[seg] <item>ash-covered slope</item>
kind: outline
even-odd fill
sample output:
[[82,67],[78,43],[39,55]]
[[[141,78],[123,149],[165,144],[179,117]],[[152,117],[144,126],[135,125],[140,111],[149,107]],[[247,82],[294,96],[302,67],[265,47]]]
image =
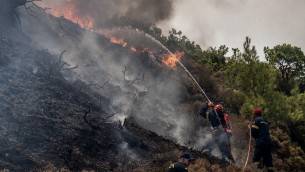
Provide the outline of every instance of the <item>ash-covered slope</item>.
[[[109,171],[132,171],[136,170],[159,171],[160,167],[165,168],[171,160],[175,160],[177,154],[181,151],[191,151],[138,126],[128,119],[123,126],[118,123],[110,123],[106,118],[112,116],[103,109],[109,105],[109,100],[101,96],[92,97],[83,92],[90,92],[90,87],[80,91],[81,82],[77,82],[73,85],[66,81],[59,72],[59,68],[54,65],[54,59],[58,59],[45,51],[39,51],[27,46],[8,39],[1,39],[0,77],[1,99],[1,113],[0,120],[1,124],[0,137],[0,143],[2,147],[0,154],[0,169],[7,169],[13,171],[35,171],[64,169],[74,171],[86,170]],[[212,164],[221,164],[225,170],[229,165],[210,156],[201,154],[197,152],[192,152],[196,157],[209,158],[208,162]]]
[[[205,169],[211,169],[215,164],[224,169],[236,169],[210,156],[192,151],[158,135],[169,135],[181,144],[190,138],[179,138],[185,132],[193,132],[184,122],[189,118],[184,118],[185,114],[172,108],[179,105],[181,99],[177,88],[182,87],[178,75],[160,67],[153,62],[147,53],[139,54],[132,52],[128,49],[112,44],[104,37],[80,28],[76,25],[64,19],[56,19],[46,14],[38,13],[32,16],[21,10],[21,25],[23,32],[19,29],[8,30],[2,31],[0,43],[0,106],[1,110],[0,121],[0,145],[4,148],[0,150],[0,169],[7,169],[11,171],[38,171],[49,170],[56,171],[65,169],[72,171],[90,170],[103,171],[163,171],[171,160],[175,160],[177,155],[182,151],[191,151],[195,157],[203,157]],[[181,126],[171,120],[173,113]],[[13,37],[14,34],[24,35],[20,37]],[[146,128],[139,127],[139,123]],[[153,132],[146,130],[150,128]],[[139,71],[144,75],[139,75]]]

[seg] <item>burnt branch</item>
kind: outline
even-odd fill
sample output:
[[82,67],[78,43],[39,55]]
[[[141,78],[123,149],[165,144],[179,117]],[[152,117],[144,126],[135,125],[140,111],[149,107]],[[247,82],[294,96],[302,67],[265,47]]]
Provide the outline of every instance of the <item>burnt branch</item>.
[[[35,2],[41,2],[41,0],[27,0],[25,4],[23,5],[26,11],[29,15],[34,16],[33,14],[35,14],[34,10],[31,10],[35,8],[42,10],[43,11],[45,11],[51,8],[43,8],[36,4]],[[29,4],[31,5],[28,5]]]
[[106,82],[105,81],[101,87],[99,84],[98,84],[91,81],[87,81],[85,80],[86,76],[84,77],[84,81],[82,81],[82,83],[79,89],[78,93],[80,93],[83,88],[87,86],[88,87],[93,86],[97,89],[104,89],[105,86],[109,83],[110,79],[109,78]]
[[[49,76],[48,74],[49,78],[54,72],[55,74],[56,69],[61,63],[63,55],[66,51],[65,49],[64,52],[63,50],[60,56],[58,61],[56,62],[54,62],[54,64],[51,68],[49,72]],[[60,71],[62,67],[66,64],[68,65],[69,64],[65,63],[64,64],[63,63],[59,69],[59,71]]]
[[93,129],[96,130],[100,129],[99,126],[96,126],[92,125],[92,120],[88,120],[87,117],[90,112],[91,112],[91,108],[88,109],[88,110],[83,113],[85,113],[83,118],[86,123]]
[[89,120],[88,119],[88,115],[90,114],[91,110],[91,108],[88,109],[88,110],[83,113],[85,113],[83,119],[84,117],[84,121],[94,130],[98,130],[102,128],[101,126],[107,122],[107,120],[117,114],[118,113],[114,113],[110,115],[105,118],[104,118],[99,121],[98,119],[94,118],[93,118]]
[[71,66],[65,62],[65,63],[62,64],[58,71],[62,71],[60,70],[65,66],[63,65]]
[[106,82],[105,81],[101,87],[99,84],[98,84],[90,81],[88,85],[88,87],[93,86],[97,89],[102,89],[100,88],[104,89],[105,85],[109,83],[110,79],[109,78]]
[[124,78],[125,82],[126,80],[126,69],[127,71],[126,66],[124,66],[124,70],[122,71]]
[[114,113],[110,115],[103,119],[103,121],[106,121],[110,118],[117,114],[118,113]]
[[82,89],[86,84],[85,81],[83,81],[79,89],[78,93],[80,93]]
[[102,88],[104,88],[110,81],[110,80],[109,78],[106,82],[105,81],[101,87]]
[[144,81],[144,74],[138,73],[137,77],[135,79],[131,80],[127,80],[126,77],[126,73],[127,69],[125,65],[124,67],[124,70],[122,71],[123,75],[124,81],[126,81],[126,86],[131,86],[131,85],[136,83],[136,82],[140,83],[140,81]]
[[70,70],[78,68],[78,65],[76,65],[76,66],[68,68],[66,68]]

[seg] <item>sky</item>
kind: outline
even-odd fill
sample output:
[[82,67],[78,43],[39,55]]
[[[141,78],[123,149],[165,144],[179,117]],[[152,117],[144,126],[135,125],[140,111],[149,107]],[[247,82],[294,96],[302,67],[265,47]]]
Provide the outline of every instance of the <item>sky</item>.
[[211,47],[218,47],[221,45],[225,45],[230,48],[237,48],[241,49],[247,35],[250,37],[253,45],[257,48],[258,54],[263,61],[264,57],[263,49],[266,45],[271,48],[284,43],[293,45],[301,48],[304,53],[305,49],[305,0],[296,0],[292,1],[284,0],[186,0],[173,0],[173,4],[172,15],[167,19],[157,23],[157,26],[161,27],[166,34],[172,28],[179,30],[192,41],[194,41],[204,49]]

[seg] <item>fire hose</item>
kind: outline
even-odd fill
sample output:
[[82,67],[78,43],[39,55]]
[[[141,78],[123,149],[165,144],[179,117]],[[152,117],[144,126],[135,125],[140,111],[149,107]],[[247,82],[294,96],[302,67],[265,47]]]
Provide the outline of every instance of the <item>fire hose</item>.
[[251,146],[251,139],[252,141],[251,137],[252,133],[251,132],[251,127],[247,127],[249,128],[249,142],[247,155],[246,162],[245,163],[242,171],[245,171],[245,169],[247,165],[249,157]]
[[[185,71],[192,79],[198,87],[208,101],[209,102],[211,102],[204,90],[203,90],[199,84],[188,70],[179,60],[176,61]],[[161,43],[157,40],[155,39],[151,36],[147,34],[144,35],[148,36],[148,37],[153,40],[166,50],[172,55],[173,53],[166,48],[168,47],[166,47]],[[217,112],[213,107],[213,109],[218,119],[220,125],[222,124]],[[230,162],[230,163],[239,168],[241,168],[236,165],[236,164]],[[229,145],[228,140],[226,138],[226,142],[229,147]],[[225,132],[224,129],[223,131]]]
[[[191,77],[198,87],[208,101],[209,102],[211,102],[204,90],[203,90],[199,84],[192,75],[182,63],[178,60],[177,59],[178,64],[184,69],[187,74]],[[222,124],[221,121],[221,120],[218,115],[217,111],[213,108],[213,110],[215,113],[220,125]],[[225,140],[228,147],[229,150],[230,148],[229,149],[230,145],[230,144],[228,140],[226,138]],[[230,163],[238,167],[239,168],[234,162],[233,164],[230,160]],[[226,132],[223,127],[223,131],[225,135],[226,133],[224,132]]]

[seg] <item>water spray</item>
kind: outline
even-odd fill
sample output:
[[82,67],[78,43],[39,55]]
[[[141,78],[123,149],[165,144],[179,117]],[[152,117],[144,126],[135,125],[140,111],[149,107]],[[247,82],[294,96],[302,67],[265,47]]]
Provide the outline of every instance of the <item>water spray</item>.
[[[203,94],[208,101],[209,102],[211,102],[206,93],[202,88],[197,81],[189,71],[182,63],[182,62],[177,59],[177,61],[176,61],[184,70],[192,79],[196,85],[197,85],[199,89]],[[159,41],[150,35],[136,28],[133,28],[129,26],[128,28],[130,29],[134,29],[138,32],[142,33],[147,37],[156,43],[162,48],[167,51],[168,54],[173,55],[175,55],[172,52]],[[220,125],[222,124],[217,112],[213,107],[213,109],[216,115]],[[240,168],[240,167],[230,161],[229,162],[229,163],[239,168]],[[229,144],[227,140],[226,141],[226,142],[229,147]],[[224,129],[223,131],[225,132]]]
[[[177,62],[185,71],[192,79],[198,87],[200,90],[204,95],[209,102],[211,102],[204,90],[202,88],[193,76],[185,66],[177,59]],[[143,32],[144,31],[141,31],[137,29],[136,30],[145,34],[145,36],[146,36],[155,42],[165,50],[171,55],[173,55],[173,53],[159,41],[155,39],[155,38],[148,34]]]
[[[206,93],[199,84],[193,76],[185,66],[177,59],[177,62],[185,71],[192,79],[198,87],[208,101],[209,102],[211,102]],[[155,39],[155,38],[148,34],[138,30],[137,28],[136,30],[145,34],[145,36],[146,36],[155,42],[165,50],[171,55],[173,55],[173,53],[159,41]],[[222,125],[221,121],[216,110],[213,108],[214,111],[218,119],[220,125]],[[240,168],[240,167],[230,161],[229,162],[229,163],[239,168]],[[227,140],[226,141],[226,142],[229,147],[229,144]]]

